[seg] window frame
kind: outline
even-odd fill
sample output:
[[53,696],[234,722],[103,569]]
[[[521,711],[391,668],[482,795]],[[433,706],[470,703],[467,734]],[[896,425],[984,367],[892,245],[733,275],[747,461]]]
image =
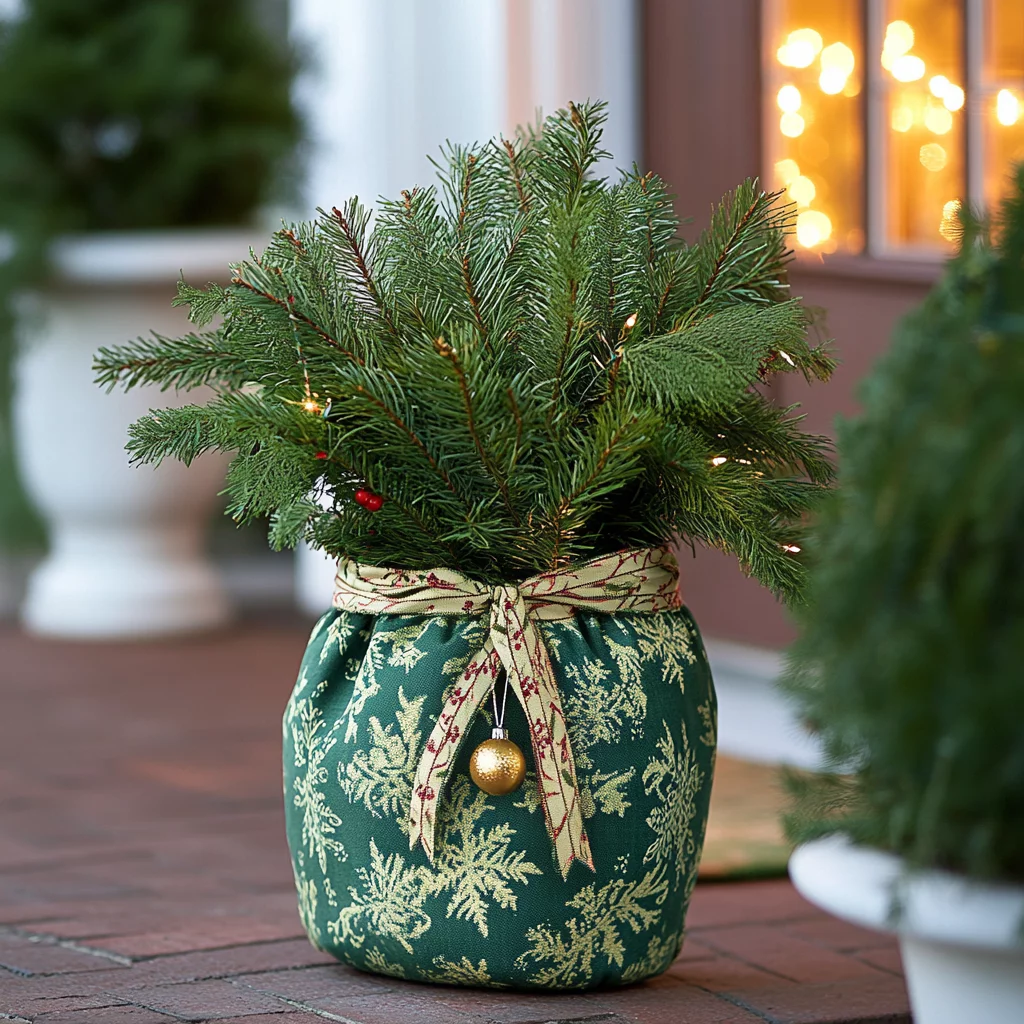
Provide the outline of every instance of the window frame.
[[[797,248],[795,265],[801,272],[879,281],[931,283],[937,279],[950,253],[916,246],[897,248],[885,242],[886,192],[886,172],[888,121],[886,114],[887,85],[881,65],[874,55],[881,52],[886,23],[886,0],[861,0],[861,32],[864,48],[864,66],[859,104],[864,144],[864,165],[860,181],[865,245],[860,253],[837,252],[829,254]],[[985,0],[961,0],[963,13],[963,52],[964,86],[967,97],[964,111],[963,154],[965,173],[965,198],[973,205],[983,205],[985,186],[984,114],[994,85],[986,86],[984,78]],[[775,53],[770,30],[778,24],[781,0],[761,0],[759,30],[762,61],[760,122],[762,130],[761,161],[763,175],[769,180],[776,156],[778,128],[777,115],[771,100]]]

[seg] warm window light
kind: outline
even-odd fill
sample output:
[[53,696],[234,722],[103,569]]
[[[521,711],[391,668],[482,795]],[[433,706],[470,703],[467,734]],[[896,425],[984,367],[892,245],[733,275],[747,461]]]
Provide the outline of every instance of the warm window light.
[[784,112],[795,112],[799,110],[802,102],[800,91],[795,85],[787,84],[780,88],[777,95],[777,103],[780,109]]
[[960,232],[960,225],[958,217],[962,203],[958,200],[950,200],[943,205],[942,216],[939,227],[939,234],[949,242],[956,242]]
[[996,99],[996,116],[999,123],[1004,126],[1011,126],[1017,123],[1021,115],[1020,102],[1013,92],[1005,88],[998,91]]
[[792,181],[800,175],[800,169],[798,164],[794,159],[787,158],[775,162],[775,168],[776,176],[783,187],[788,187]]
[[777,60],[785,66],[799,68],[806,68],[812,63],[822,48],[823,42],[821,35],[815,30],[808,28],[801,28],[790,32],[784,44],[777,50]]
[[827,46],[821,51],[820,60],[822,69],[834,69],[841,72],[846,76],[852,73],[855,67],[855,56],[852,49],[841,41]]
[[828,216],[819,211],[805,210],[798,215],[796,225],[796,234],[799,244],[806,248],[812,248],[827,240],[832,235],[832,224]]
[[914,32],[911,26],[905,21],[895,21],[888,24],[883,44],[883,51],[881,57],[881,65],[887,70],[891,70],[897,59],[908,53],[914,43]]
[[800,114],[793,112],[786,112],[781,115],[780,120],[780,130],[782,134],[788,137],[793,138],[800,136],[803,132],[805,128],[805,120]]
[[850,75],[853,71],[856,63],[854,54],[851,48],[844,43],[838,42],[825,47],[820,54],[821,72],[819,79],[819,85],[823,92],[830,95],[835,95],[843,91]]
[[822,91],[828,95],[836,95],[843,91],[848,80],[848,75],[837,68],[831,67],[822,69],[819,78],[819,86]]
[[953,116],[945,106],[929,105],[926,109],[924,115],[924,123],[926,128],[934,133],[939,135],[948,133],[953,125]]
[[908,53],[893,60],[890,72],[897,81],[907,83],[919,80],[924,76],[926,68],[925,62],[919,57]]
[[926,143],[920,147],[919,156],[920,162],[925,169],[933,172],[937,172],[941,170],[946,166],[947,160],[947,153],[943,146],[937,143]]
[[792,180],[788,187],[788,193],[790,198],[800,206],[809,206],[814,199],[816,194],[816,189],[814,184],[811,179],[803,175],[799,175]]
[[913,110],[908,106],[904,105],[895,108],[892,112],[891,117],[891,125],[892,129],[898,132],[907,132],[913,126],[914,120]]
[[951,84],[947,89],[943,98],[944,106],[951,111],[956,111],[963,107],[965,100],[965,94],[963,89],[957,85]]
[[929,88],[933,96],[940,99],[944,98],[951,84],[948,78],[943,75],[935,75],[929,81]]

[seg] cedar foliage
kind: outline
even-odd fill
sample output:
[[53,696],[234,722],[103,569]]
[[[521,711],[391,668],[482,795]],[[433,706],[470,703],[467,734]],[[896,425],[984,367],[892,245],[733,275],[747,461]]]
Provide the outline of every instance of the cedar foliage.
[[795,798],[788,829],[796,841],[841,830],[860,843],[892,850],[914,866],[944,868],[972,876],[1024,881],[1024,558],[1024,188],[1023,166],[993,226],[965,216],[962,249],[922,307],[902,321],[892,347],[863,386],[864,412],[840,431],[841,484],[822,517],[802,636],[794,648],[786,686],[822,738],[834,772],[793,780]]
[[[135,461],[191,460],[210,448],[237,452],[229,473],[230,513],[241,522],[269,512],[273,545],[291,545],[302,539],[363,562],[417,568],[447,566],[491,583],[515,580],[625,546],[659,544],[674,534],[735,553],[754,576],[784,595],[798,591],[804,570],[785,546],[801,542],[802,521],[831,477],[828,440],[802,432],[791,409],[775,408],[755,387],[781,371],[825,379],[833,366],[822,348],[808,344],[808,313],[790,296],[785,271],[791,211],[748,181],[724,199],[697,245],[679,243],[671,202],[659,177],[632,171],[612,186],[588,174],[599,157],[603,104],[562,109],[536,130],[474,148],[448,146],[439,165],[439,186],[413,189],[381,205],[370,230],[370,212],[355,199],[310,223],[278,230],[264,253],[237,264],[229,288],[181,286],[178,302],[188,303],[198,332],[183,339],[149,338],[99,353],[99,382],[110,385],[214,386],[218,396],[209,404],[153,413],[133,426],[129,448]],[[360,486],[384,497],[381,510],[370,513],[352,500]]]

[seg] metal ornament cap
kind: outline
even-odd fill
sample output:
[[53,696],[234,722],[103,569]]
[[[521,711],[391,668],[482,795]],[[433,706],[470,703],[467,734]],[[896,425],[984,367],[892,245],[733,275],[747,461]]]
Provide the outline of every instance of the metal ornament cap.
[[493,796],[504,796],[520,788],[525,777],[526,767],[525,757],[517,744],[507,738],[507,730],[497,728],[492,730],[492,738],[481,743],[473,752],[470,759],[470,774],[473,781],[482,791]]

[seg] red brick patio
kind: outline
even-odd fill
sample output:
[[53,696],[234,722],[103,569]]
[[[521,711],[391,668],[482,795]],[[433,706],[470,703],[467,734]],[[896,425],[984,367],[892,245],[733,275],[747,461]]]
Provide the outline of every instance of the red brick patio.
[[782,880],[697,886],[686,949],[666,976],[627,989],[582,995],[532,996],[423,986],[363,975],[335,963],[307,945],[297,919],[280,809],[279,720],[305,639],[306,628],[276,623],[185,642],[127,645],[42,643],[7,629],[0,638],[0,1020],[63,1024],[144,1024],[231,1019],[238,1024],[313,1024],[323,1020],[362,1024],[684,1024],[909,1022],[897,950],[889,939],[831,920],[807,904]]

